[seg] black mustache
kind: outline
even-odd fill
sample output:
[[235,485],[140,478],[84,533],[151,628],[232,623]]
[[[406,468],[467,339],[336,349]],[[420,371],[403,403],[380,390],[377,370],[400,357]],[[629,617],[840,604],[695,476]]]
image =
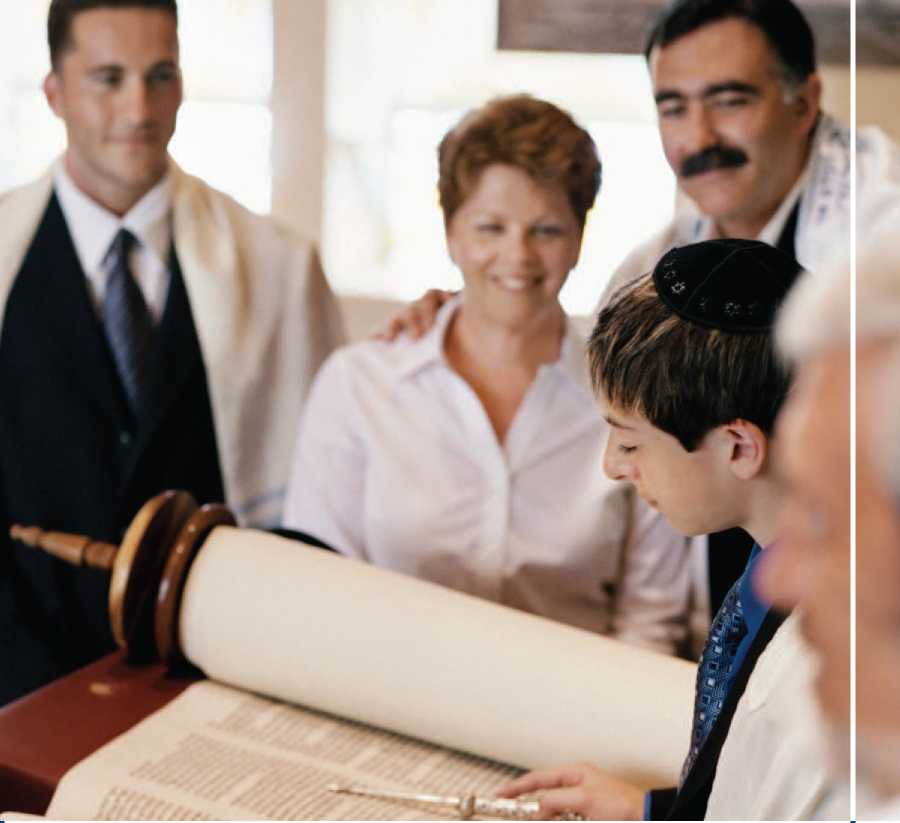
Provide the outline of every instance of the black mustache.
[[721,146],[711,146],[685,159],[681,168],[681,177],[690,177],[720,168],[737,168],[748,162],[748,156],[740,149]]

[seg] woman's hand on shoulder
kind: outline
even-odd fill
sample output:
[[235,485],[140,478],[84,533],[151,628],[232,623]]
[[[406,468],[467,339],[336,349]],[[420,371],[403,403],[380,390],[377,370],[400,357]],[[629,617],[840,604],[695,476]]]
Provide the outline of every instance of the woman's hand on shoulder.
[[424,295],[408,305],[388,321],[385,327],[375,333],[372,338],[391,342],[404,333],[412,339],[418,339],[429,331],[433,326],[439,309],[454,296],[455,292],[436,289],[430,289]]

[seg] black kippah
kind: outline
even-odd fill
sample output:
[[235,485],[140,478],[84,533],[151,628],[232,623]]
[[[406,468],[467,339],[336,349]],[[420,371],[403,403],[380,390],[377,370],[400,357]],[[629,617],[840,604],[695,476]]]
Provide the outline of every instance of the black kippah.
[[778,249],[760,241],[736,239],[716,239],[672,249],[661,258],[653,272],[653,279],[661,300],[681,317],[709,328],[732,332],[763,332],[772,327],[777,309],[802,269],[794,258]]

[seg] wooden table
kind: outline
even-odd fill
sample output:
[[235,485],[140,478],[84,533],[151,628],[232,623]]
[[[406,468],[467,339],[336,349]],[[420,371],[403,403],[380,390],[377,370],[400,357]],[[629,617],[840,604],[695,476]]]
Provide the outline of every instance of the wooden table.
[[0,709],[0,810],[19,811],[40,814],[45,812],[60,779],[72,766],[170,701],[199,678],[198,674],[172,675],[160,664],[136,666],[125,662],[123,652],[117,652],[48,685]]

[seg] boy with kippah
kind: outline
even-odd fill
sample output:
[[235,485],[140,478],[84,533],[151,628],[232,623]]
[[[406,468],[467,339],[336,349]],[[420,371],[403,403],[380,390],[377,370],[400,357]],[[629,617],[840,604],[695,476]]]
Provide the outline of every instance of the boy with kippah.
[[588,764],[531,772],[503,789],[505,797],[538,791],[544,816],[579,815],[592,819],[703,819],[720,754],[739,700],[758,658],[784,619],[754,596],[751,575],[762,548],[774,542],[783,494],[769,459],[774,420],[790,388],[790,374],[774,353],[771,331],[777,309],[800,270],[792,257],[762,242],[730,239],[703,242],[669,251],[649,275],[622,289],[601,312],[588,345],[593,384],[610,429],[603,468],[611,477],[631,482],[641,496],[687,535],[699,535],[738,526],[757,541],[746,570],[729,592],[714,621],[699,665],[691,736],[678,787],[647,793]]

